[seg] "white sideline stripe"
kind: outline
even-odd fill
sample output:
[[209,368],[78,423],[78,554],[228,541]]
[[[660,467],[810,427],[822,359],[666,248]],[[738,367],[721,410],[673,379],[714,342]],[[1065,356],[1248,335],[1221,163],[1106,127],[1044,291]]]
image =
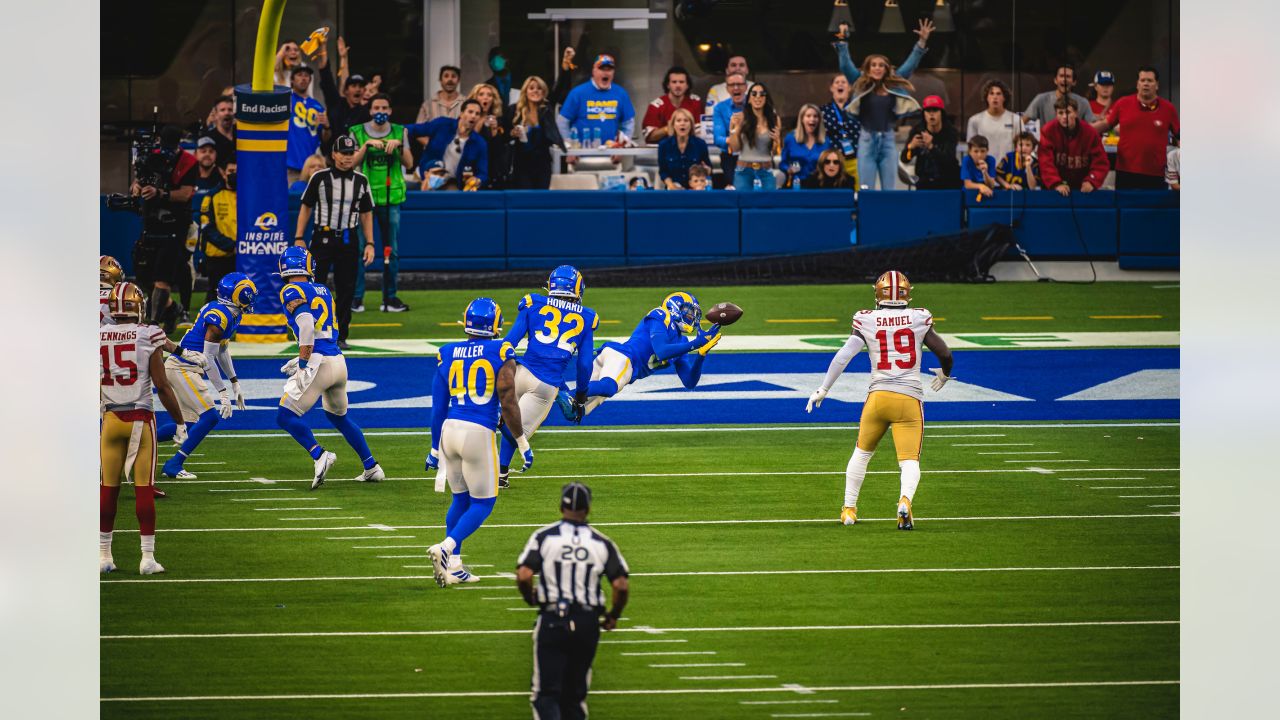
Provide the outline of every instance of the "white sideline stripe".
[[[1056,627],[1180,625],[1180,620],[1142,620],[1138,621],[1091,621],[1000,623],[874,625],[770,626],[654,628],[620,628],[612,632],[631,633],[736,632],[778,632],[858,630],[991,629]],[[101,635],[100,640],[207,639],[222,639],[340,637],[396,637],[528,634],[529,629],[498,629],[490,630],[358,631],[199,634],[161,634]],[[658,642],[637,640],[632,642]],[[434,579],[428,574],[424,579]]]
[[[518,691],[385,693],[309,694],[275,695],[108,697],[99,698],[101,702],[179,702],[312,700],[450,698],[529,697],[529,691]],[[871,692],[890,691],[976,689],[1031,689],[1040,688],[1180,685],[1180,680],[1132,680],[1000,683],[840,686],[810,687],[814,692]],[[592,695],[657,695],[773,693],[793,693],[793,688],[772,686],[751,688],[706,688],[594,690]],[[528,629],[508,631],[528,635]]]
[[[351,546],[351,549],[426,549],[432,546],[429,545],[379,545],[375,546]],[[373,539],[384,540],[389,538],[386,537],[379,538],[371,538]],[[402,536],[406,538],[410,538],[413,536]]]
[[[848,431],[859,427],[855,422],[845,425],[798,425],[776,426],[721,426],[662,428],[646,427],[560,428],[539,429],[540,435],[565,433],[582,434],[601,433],[605,434],[648,433],[795,431]],[[1180,421],[1165,422],[1024,423],[960,424],[932,425],[926,424],[926,428],[933,430],[967,429],[1114,428],[1180,427]],[[211,432],[205,439],[266,438],[289,438],[288,433],[281,432],[239,433],[233,431]],[[429,431],[389,431],[365,431],[364,436],[429,436]],[[341,437],[340,433],[334,432],[315,433],[316,437]],[[980,437],[1004,437],[1003,434]],[[950,437],[977,437],[972,435]]]
[[394,536],[393,538],[389,538],[386,536],[340,536],[326,537],[327,540],[374,540],[397,539],[415,539],[415,536],[409,535],[403,536]]
[[1168,507],[1173,507],[1175,508],[1180,507],[1180,504],[1162,504],[1160,505],[1148,505],[1148,507],[1156,508],[1157,507],[1163,508]]
[[739,704],[746,705],[788,705],[811,704],[838,704],[839,700],[829,699],[809,699],[807,700],[791,700],[769,701],[739,701]]
[[1180,494],[1154,494],[1152,495],[1121,495],[1116,497],[1123,498],[1163,498],[1180,497]]
[[539,448],[539,452],[579,451],[618,451],[622,448],[610,447],[567,447],[565,448]]
[[[1048,474],[1071,472],[1180,472],[1180,468],[1062,468],[1055,470],[1048,470],[1032,467],[1020,468],[956,469],[922,469],[923,474],[930,475],[1031,473]],[[713,472],[679,473],[636,473],[549,475],[536,475],[532,477],[541,480],[580,479],[654,478],[728,477],[741,475],[741,471],[719,471]],[[792,471],[778,474],[785,476],[843,476],[846,471],[825,470],[821,471]],[[243,483],[248,481],[228,480],[167,481],[165,485],[182,484]],[[382,482],[403,481],[422,481],[435,479],[435,477],[414,477],[387,478]],[[311,483],[313,478],[273,480],[269,482],[292,483]],[[900,475],[900,470],[869,470],[866,474]],[[1050,463],[1090,462],[1087,460],[1046,460],[1035,462]],[[325,482],[359,482],[352,479],[332,479]],[[1032,460],[1004,461],[1011,463],[1024,463]]]
[[1015,455],[1032,455],[1055,454],[1061,454],[1061,451],[993,451],[989,452],[978,452],[977,455],[1000,455],[1004,456]]
[[264,511],[268,512],[281,511],[330,511],[344,509],[340,507],[305,507],[299,508],[277,507],[268,507],[264,508],[252,508],[256,511]]
[[420,554],[410,555],[379,555],[375,558],[382,559],[421,559],[427,556],[421,553]]
[[[480,599],[483,601],[509,601],[518,600],[522,599],[518,595],[514,595],[495,597],[486,597]],[[512,589],[508,587],[502,589],[508,593]]]
[[654,652],[623,652],[619,655],[626,656],[677,656],[700,655],[716,655],[717,651],[658,651]]
[[229,501],[234,502],[269,502],[273,501],[292,502],[298,502],[317,501],[319,498],[311,497],[292,497],[287,496],[283,497],[263,497],[241,498],[234,498]]
[[509,611],[539,611],[542,609],[538,607],[510,607],[505,609]]
[[600,640],[598,644],[650,644],[661,643],[665,644],[670,643],[687,643],[688,639],[654,639],[632,640]]
[[370,528],[379,530],[385,532],[394,532],[396,528],[383,524],[376,523],[372,523],[367,526]]
[[717,676],[680,676],[680,680],[723,680],[746,679],[776,679],[778,675],[719,675]]
[[[715,525],[824,523],[835,524],[837,520],[828,517],[804,519],[774,519],[634,521],[591,523],[596,527]],[[931,522],[964,521],[1059,520],[1177,517],[1168,513],[1161,514],[1131,513],[1126,514],[999,516],[940,517],[930,518],[916,516],[915,521],[927,520]],[[223,532],[352,531],[365,530],[368,526],[336,526],[331,527],[253,528],[165,528],[165,533],[200,532]],[[530,523],[526,524],[486,524],[485,528],[520,529],[545,527],[545,524]],[[394,528],[400,530],[433,530],[444,529],[445,525],[407,525]],[[859,522],[897,522],[896,516],[887,518],[859,518]],[[288,521],[344,519],[340,517],[298,518],[279,518]],[[137,529],[116,529],[115,534],[128,534],[137,533]],[[319,510],[324,508],[308,508],[312,510]]]
[[270,492],[293,491],[296,489],[292,488],[248,488],[246,489],[209,489],[208,492],[224,493],[235,492]]
[[[364,516],[337,516],[333,517],[314,517],[300,518],[296,517],[282,518],[277,519],[281,521],[307,521],[330,520],[357,520],[364,519]],[[278,530],[361,530],[366,528],[360,527],[332,527],[328,528],[281,528]],[[317,508],[309,508],[313,511]],[[172,531],[166,528],[166,532]]]
[[679,663],[675,664],[667,663],[650,663],[647,667],[654,668],[687,668],[710,667],[745,667],[747,663],[737,662],[728,662],[724,663]]
[[1088,489],[1096,490],[1101,489],[1166,489],[1178,487],[1174,485],[1163,485],[1159,486],[1092,486]]
[[251,477],[249,480],[252,482],[263,484],[274,484],[276,481],[265,478],[259,477]]
[[871,716],[871,712],[835,712],[831,713],[791,713],[771,714],[770,717],[775,718],[807,718],[830,717],[866,717]]
[[206,461],[192,462],[188,461],[183,464],[186,465],[196,466],[205,465],[224,465],[227,463],[224,461]]
[[[945,573],[1016,572],[1069,572],[1179,570],[1180,565],[1152,565],[1148,566],[1088,566],[1066,567],[987,567],[965,568],[889,568],[833,569],[757,570],[685,571],[631,573],[630,577],[742,576],[853,574]],[[406,580],[435,579],[432,575],[383,576],[338,576],[271,578],[171,578],[102,580],[99,584],[136,583],[211,583],[341,581]],[[387,559],[424,559],[426,554],[397,556],[376,556]]]
[[1142,477],[1089,477],[1085,478],[1071,477],[1064,477],[1060,478],[1054,478],[1060,480],[1083,481],[1109,481],[1132,480],[1145,480],[1148,478]]
[[951,447],[999,447],[1022,446],[1032,446],[1036,443],[953,443]]
[[[1053,463],[1085,463],[1090,462],[1090,460],[1084,459],[1048,459],[1040,460],[1036,459],[1035,462],[1044,464]],[[1004,463],[1022,463],[1027,462],[1027,460],[1005,460]]]

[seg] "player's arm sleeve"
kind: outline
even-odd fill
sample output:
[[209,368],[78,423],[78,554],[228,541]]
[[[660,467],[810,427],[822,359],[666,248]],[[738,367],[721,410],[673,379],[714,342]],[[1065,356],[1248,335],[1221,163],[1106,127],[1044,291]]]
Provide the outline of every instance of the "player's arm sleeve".
[[575,394],[582,395],[586,393],[590,380],[593,368],[594,331],[598,324],[598,316],[592,315],[589,323],[585,326],[577,352],[577,366]]
[[829,390],[843,372],[853,357],[865,347],[865,341],[861,335],[855,331],[850,336],[831,361],[827,370],[822,386],[823,390]]
[[298,331],[298,337],[297,339],[299,347],[310,346],[314,346],[315,342],[315,318],[305,306],[299,306],[305,308],[294,313],[293,317],[297,325]]
[[449,406],[449,395],[447,386],[442,371],[438,367],[433,381],[432,398],[432,419],[431,448],[438,451],[443,425],[447,417]]
[[236,379],[237,377],[229,348],[229,343],[225,340],[220,343],[216,358],[223,371],[229,379]]
[[700,379],[703,364],[706,358],[703,354],[694,353],[677,356],[673,362],[677,374],[685,388],[690,389],[696,387]]
[[[225,389],[225,385],[219,371],[218,362],[210,362],[207,372],[207,378],[216,391],[220,393]],[[208,359],[215,360],[219,360],[220,347],[221,345],[219,341],[212,341],[205,339],[203,347],[203,352]]]

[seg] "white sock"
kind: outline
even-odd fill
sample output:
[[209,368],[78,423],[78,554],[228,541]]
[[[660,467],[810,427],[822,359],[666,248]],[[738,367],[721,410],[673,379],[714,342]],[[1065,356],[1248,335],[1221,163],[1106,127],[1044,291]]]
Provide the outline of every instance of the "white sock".
[[452,569],[457,569],[462,567],[461,556],[456,554],[451,554],[450,559],[449,567]]
[[921,478],[921,472],[918,460],[904,460],[899,462],[901,474],[901,495],[906,497],[910,500],[912,500]]
[[457,546],[457,542],[451,537],[447,537],[441,544],[444,549],[451,554],[453,553]]
[[874,453],[865,451],[856,447],[846,468],[846,481],[844,506],[849,507],[856,507],[858,497],[864,480],[868,465]]
[[155,535],[141,535],[141,552],[145,554],[154,554],[155,550]]
[[99,537],[100,553],[102,554],[111,555],[113,532],[100,532]]

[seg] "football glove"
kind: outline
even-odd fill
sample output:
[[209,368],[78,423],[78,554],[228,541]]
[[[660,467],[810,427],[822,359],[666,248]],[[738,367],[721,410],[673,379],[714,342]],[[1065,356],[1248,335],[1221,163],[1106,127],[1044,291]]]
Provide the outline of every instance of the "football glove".
[[812,413],[813,410],[819,407],[827,395],[828,391],[827,389],[820,387],[811,394],[806,407],[806,413]]
[[700,328],[697,336],[692,347],[701,355],[705,356],[721,339],[721,329],[718,324],[714,324],[704,332]]
[[585,417],[586,413],[587,394],[584,392],[575,395],[573,403],[574,420],[575,424],[580,424]]
[[231,388],[231,393],[235,400],[236,408],[243,411],[246,407],[243,394],[240,385],[237,381],[232,381],[230,386]]
[[174,443],[180,446],[187,440],[188,435],[185,423],[180,423],[176,425],[173,439]]
[[299,357],[293,357],[279,369],[285,375],[290,377],[297,372]]
[[228,392],[224,387],[223,389],[219,391],[219,400],[218,413],[222,419],[229,419],[232,415],[232,406]]
[[188,362],[198,365],[207,372],[210,366],[210,361],[207,356],[203,353],[185,348],[180,348],[180,357]]
[[523,459],[523,466],[520,472],[526,472],[532,467],[534,460],[534,455],[528,441],[524,436],[517,437],[517,447],[522,455]]
[[931,370],[935,375],[935,377],[931,384],[931,387],[934,392],[940,391],[948,381],[952,378],[944,373],[941,368],[935,368]]
[[439,459],[438,450],[432,448],[425,460],[424,469],[427,470],[439,470]]

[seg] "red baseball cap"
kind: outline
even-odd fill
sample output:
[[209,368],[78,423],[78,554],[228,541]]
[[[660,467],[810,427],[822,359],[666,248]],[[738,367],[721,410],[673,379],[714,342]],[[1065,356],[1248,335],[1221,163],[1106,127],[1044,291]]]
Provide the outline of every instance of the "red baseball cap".
[[922,108],[925,110],[935,109],[942,110],[945,106],[941,97],[936,95],[931,95],[923,99]]

